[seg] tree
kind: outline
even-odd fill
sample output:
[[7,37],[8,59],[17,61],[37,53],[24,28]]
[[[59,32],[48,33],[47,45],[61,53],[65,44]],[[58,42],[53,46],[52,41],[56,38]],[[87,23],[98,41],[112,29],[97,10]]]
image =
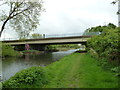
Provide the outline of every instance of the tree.
[[115,4],[120,1],[120,0],[115,0],[110,4]]
[[42,35],[37,33],[35,33],[31,35],[32,40],[33,39],[37,39],[42,38]]
[[114,5],[117,3],[118,3],[118,9],[117,13],[118,17],[118,25],[120,28],[120,0],[116,0],[111,3]]
[[120,50],[118,50],[119,46],[119,37],[118,33],[120,30],[119,28],[114,28],[116,29],[111,28],[111,29],[108,28],[105,32],[98,36],[95,36],[88,40],[87,43],[88,49],[92,49],[91,48],[95,50],[98,54],[99,57],[105,58],[109,60],[119,60],[119,54]]
[[117,28],[115,27],[117,26],[111,23],[109,23],[108,26],[109,27],[113,29]]
[[100,33],[104,32],[108,29],[113,29],[117,28],[117,26],[111,23],[107,24],[109,25],[99,26],[93,27],[86,30],[85,33],[90,32],[100,32]]
[[31,2],[23,0],[20,2],[16,2],[19,0],[14,0],[14,2],[4,2],[3,4],[7,5],[9,7],[9,11],[8,13],[4,13],[4,11],[0,16],[0,21],[3,23],[1,28],[0,35],[1,38],[1,35],[5,28],[6,24],[10,24],[8,25],[14,29],[12,30],[15,30],[18,34],[20,38],[21,38],[25,37],[24,38],[28,36],[30,32],[37,28],[37,27],[39,23],[39,17],[41,13],[44,9],[42,7],[43,2],[42,0],[38,0],[38,2],[32,1],[34,2]]

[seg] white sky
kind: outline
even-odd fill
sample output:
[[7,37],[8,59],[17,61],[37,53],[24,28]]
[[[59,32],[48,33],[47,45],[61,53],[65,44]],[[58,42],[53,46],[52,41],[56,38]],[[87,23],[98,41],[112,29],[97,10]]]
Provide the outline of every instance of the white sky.
[[[44,5],[45,10],[46,8],[46,12],[42,12],[42,14],[40,18],[40,25],[36,31],[35,29],[35,33],[46,34],[57,34],[74,33],[79,33],[83,32],[88,28],[100,25],[104,25],[109,23],[109,22],[114,24],[117,25],[117,14],[116,16],[117,9],[117,5],[113,5],[110,3],[114,0],[45,0]],[[7,30],[5,31],[6,35],[2,35],[2,37],[8,38],[8,37],[12,38],[11,37],[15,38],[16,36],[14,32],[9,30],[8,32]]]

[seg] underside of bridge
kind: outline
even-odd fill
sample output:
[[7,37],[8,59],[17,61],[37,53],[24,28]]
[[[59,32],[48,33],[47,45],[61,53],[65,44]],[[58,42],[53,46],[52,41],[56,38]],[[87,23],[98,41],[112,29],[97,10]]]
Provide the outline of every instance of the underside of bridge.
[[[45,50],[45,46],[47,45],[35,44],[30,44],[29,46],[31,47],[28,49],[32,50],[36,50],[43,51]],[[25,50],[25,45],[23,44],[19,45],[11,45],[15,47],[13,48],[18,51],[22,51]]]
[[[35,50],[44,51],[45,50],[45,46],[48,45],[57,45],[70,44],[81,44],[86,46],[86,42],[66,42],[68,43],[64,42],[66,43],[54,43],[50,44],[52,43],[42,44],[29,44],[30,48],[30,50]],[[25,44],[21,44],[17,45],[11,45],[15,47],[13,48],[18,51],[22,51],[25,50]]]

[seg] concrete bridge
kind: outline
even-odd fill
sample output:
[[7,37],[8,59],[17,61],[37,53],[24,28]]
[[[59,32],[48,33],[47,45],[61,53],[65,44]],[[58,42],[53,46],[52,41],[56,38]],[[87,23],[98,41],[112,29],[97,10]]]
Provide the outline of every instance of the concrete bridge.
[[59,37],[55,38],[57,37],[53,38],[46,38],[36,39],[32,39],[18,40],[12,40],[2,41],[3,43],[8,44],[13,46],[22,45],[28,44],[31,45],[46,45],[61,44],[86,44],[86,41],[91,37],[93,36],[73,36],[71,37]]
[[4,45],[5,44],[12,45],[12,46],[16,46],[18,48],[16,49],[14,50],[25,50],[25,45],[28,45],[28,43],[30,47],[35,50],[44,50],[46,45],[62,44],[79,44],[86,45],[87,40],[89,39],[94,35],[99,35],[99,32],[95,33],[97,32],[91,32],[93,33],[89,32],[91,33],[86,33],[82,34],[84,33],[65,34],[48,35],[41,35],[44,36],[38,39],[31,39],[17,40],[6,40],[2,41]]

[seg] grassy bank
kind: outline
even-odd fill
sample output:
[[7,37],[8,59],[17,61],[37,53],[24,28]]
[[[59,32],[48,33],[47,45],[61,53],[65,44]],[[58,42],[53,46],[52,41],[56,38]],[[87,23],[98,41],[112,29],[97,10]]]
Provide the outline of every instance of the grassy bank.
[[33,55],[38,54],[39,54],[45,51],[32,50],[23,50],[25,51],[20,51],[21,53],[26,54],[26,53],[31,54],[35,54]]
[[49,88],[54,88],[52,87],[57,88],[114,88],[118,86],[118,81],[117,77],[115,77],[113,73],[108,71],[104,71],[100,66],[97,66],[98,63],[92,58],[88,55],[86,54],[80,54],[76,53],[76,54],[69,55],[65,57],[59,61],[52,64],[46,67],[49,70],[47,71],[51,71],[51,82],[49,84],[44,87]]
[[18,56],[19,53],[13,49],[14,48],[10,45],[3,45],[2,43],[2,57],[9,57]]
[[[49,65],[43,69],[42,70],[43,73],[39,73],[40,69],[40,67],[35,67],[25,70],[21,71],[23,72],[18,72],[15,76],[11,78],[2,85],[5,87],[12,87],[10,86],[17,87],[29,87],[36,88],[34,87],[41,88],[39,87],[46,88],[114,88],[118,87],[118,80],[114,73],[113,73],[109,71],[104,71],[101,67],[97,65],[98,63],[95,59],[91,58],[88,54],[86,54],[75,53],[67,56],[66,56],[60,60],[53,63]],[[36,77],[39,78],[36,82]],[[34,72],[33,73],[33,74],[30,73]],[[25,77],[24,79],[22,78]],[[41,78],[43,77],[44,79]],[[37,71],[37,75],[36,73]],[[35,77],[34,75],[35,73]],[[45,79],[45,83],[44,81]],[[41,80],[43,81],[40,81]]]
[[2,87],[2,83],[0,81],[0,90]]
[[67,51],[67,50],[80,48],[81,47],[76,44],[64,44],[62,45],[48,45],[45,47],[45,51]]

